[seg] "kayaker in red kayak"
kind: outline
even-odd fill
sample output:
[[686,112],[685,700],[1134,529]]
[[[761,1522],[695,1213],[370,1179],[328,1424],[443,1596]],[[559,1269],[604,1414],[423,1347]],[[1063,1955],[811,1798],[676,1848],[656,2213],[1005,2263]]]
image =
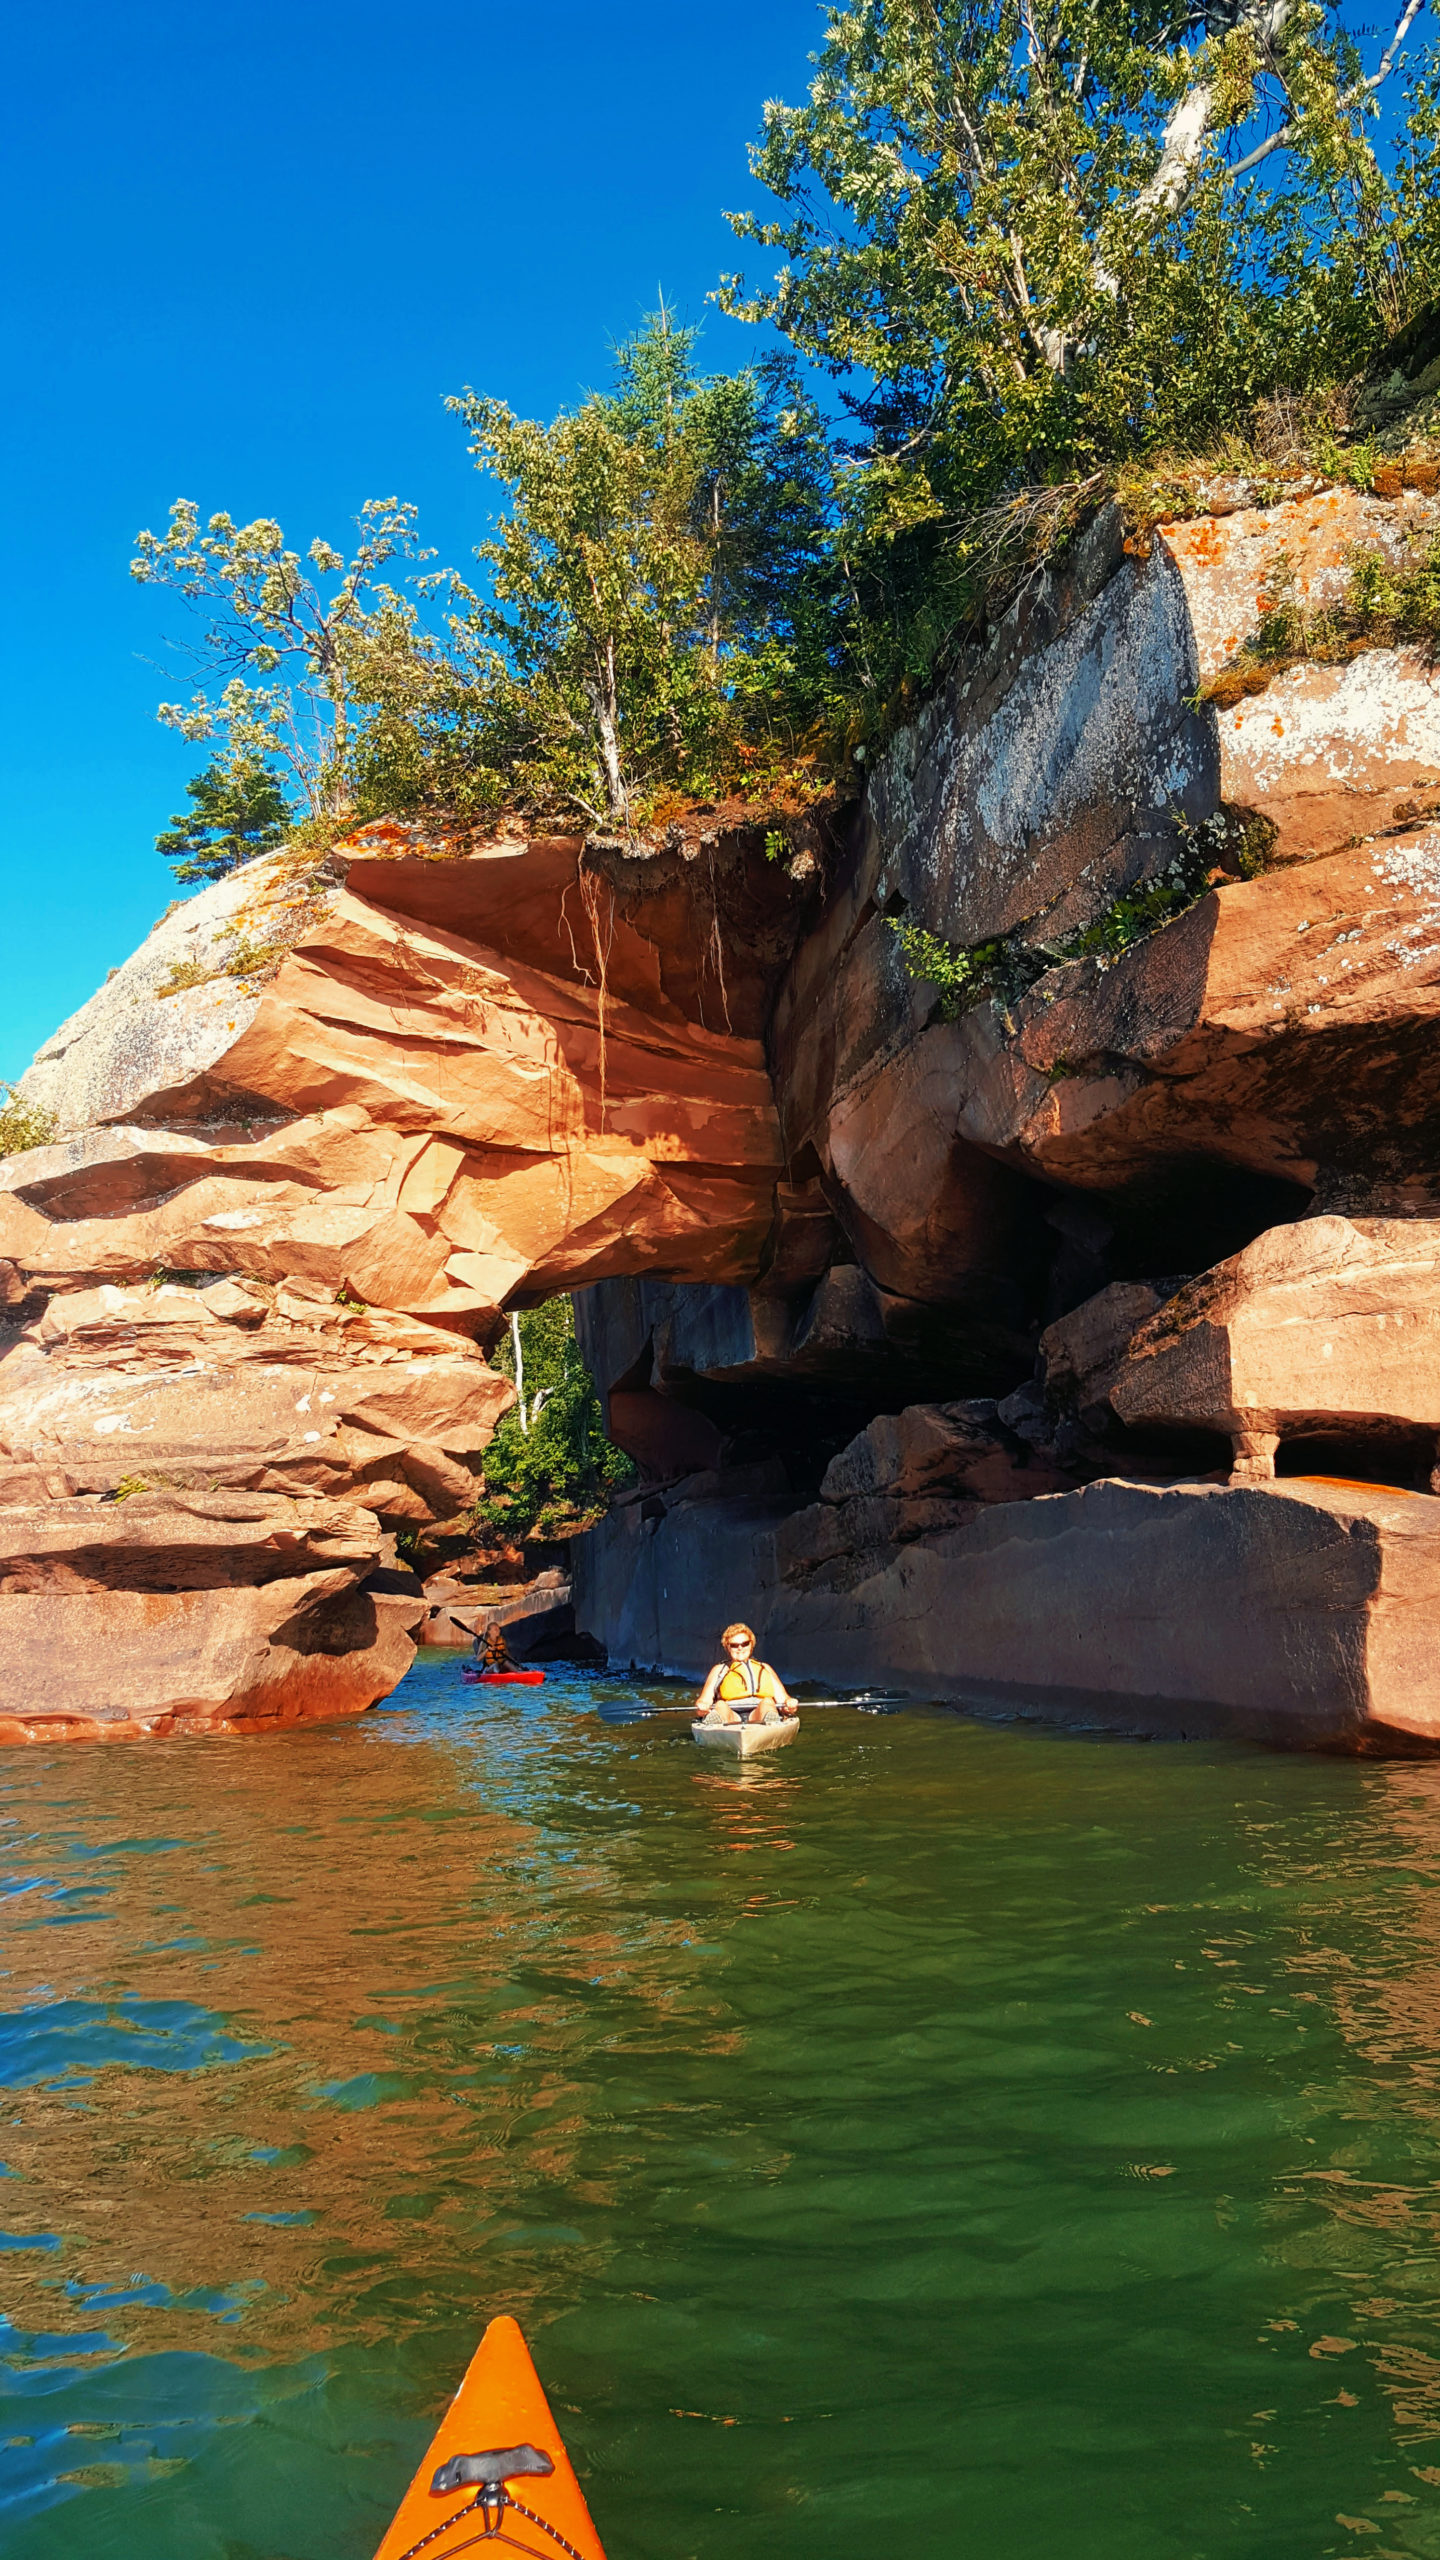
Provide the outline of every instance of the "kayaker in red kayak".
[[738,1622],[726,1628],[720,1641],[727,1660],[713,1665],[695,1701],[695,1716],[714,1724],[773,1723],[798,1715],[798,1705],[770,1665],[755,1658],[756,1637],[748,1626]]
[[472,1649],[472,1657],[484,1671],[494,1673],[511,1671],[515,1667],[509,1654],[499,1621],[492,1620],[485,1627],[483,1638],[477,1629]]

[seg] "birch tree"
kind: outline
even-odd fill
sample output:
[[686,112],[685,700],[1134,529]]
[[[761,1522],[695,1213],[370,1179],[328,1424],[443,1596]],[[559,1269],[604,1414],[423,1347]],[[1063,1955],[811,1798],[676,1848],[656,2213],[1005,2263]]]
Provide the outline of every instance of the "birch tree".
[[613,1490],[633,1477],[633,1465],[605,1437],[599,1398],[576,1344],[571,1301],[563,1297],[511,1317],[510,1332],[495,1354],[496,1366],[516,1380],[517,1403],[503,1418],[485,1455],[483,1487],[473,1513],[477,1532],[516,1541],[568,1537],[592,1525],[603,1513]]
[[732,778],[748,737],[763,733],[769,707],[796,718],[808,660],[824,659],[816,592],[831,494],[829,448],[813,402],[782,365],[705,378],[694,367],[695,331],[677,327],[663,310],[617,353],[615,386],[545,426],[469,389],[448,404],[465,420],[473,459],[505,492],[498,526],[476,552],[485,578],[479,590],[447,579],[454,644],[491,661],[486,693],[490,748],[521,806],[566,809],[628,834],[667,786],[703,796]]
[[[752,165],[782,212],[731,216],[740,236],[784,258],[772,282],[753,291],[737,273],[721,289],[726,309],[774,322],[804,354],[842,378],[874,462],[910,468],[910,519],[925,507],[912,482],[946,438],[967,440],[976,475],[1017,467],[1037,477],[1204,423],[1286,372],[1326,366],[1398,323],[1409,297],[1415,222],[1406,225],[1376,141],[1379,99],[1413,61],[1422,0],[1393,0],[1385,34],[1364,45],[1329,0],[859,0],[830,10],[807,104],[769,104]],[[1422,258],[1434,265],[1434,185]]]

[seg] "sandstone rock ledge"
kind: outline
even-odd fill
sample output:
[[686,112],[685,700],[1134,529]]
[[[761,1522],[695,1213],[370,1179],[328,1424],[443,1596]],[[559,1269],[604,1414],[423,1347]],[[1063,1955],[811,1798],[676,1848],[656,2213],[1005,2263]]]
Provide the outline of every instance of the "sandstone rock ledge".
[[[262,857],[174,913],[45,1047],[22,1087],[62,1134],[0,1166],[0,1482],[13,1545],[0,1605],[10,1731],[167,1732],[354,1711],[394,1683],[422,1596],[377,1577],[387,1540],[454,1561],[510,1386],[487,1365],[511,1309],[574,1290],[582,1345],[640,1479],[575,1558],[575,1622],[620,1661],[701,1670],[727,1616],[751,1617],[788,1674],[1144,1732],[1222,1732],[1351,1749],[1440,1748],[1440,1040],[1440,686],[1424,652],[1384,645],[1232,694],[1224,671],[1257,637],[1282,562],[1307,606],[1335,599],[1356,545],[1414,563],[1440,523],[1440,492],[1372,493],[1309,484],[1265,506],[1231,492],[1138,550],[1107,507],[973,641],[795,862],[771,863],[758,828],[654,848],[505,834],[467,851],[387,821],[312,867],[298,847]],[[912,973],[928,936],[948,945],[951,992]],[[429,1624],[466,1634],[464,1593],[435,1588]]]
[[385,1542],[372,1514],[353,1505],[261,1495],[152,1493],[117,1501],[80,1497],[0,1509],[0,1743],[242,1733],[361,1712],[391,1691],[415,1657],[411,1633],[426,1609],[419,1585],[384,1565]]
[[691,1674],[713,1653],[716,1611],[703,1605],[706,1589],[750,1590],[766,1644],[791,1680],[854,1688],[875,1684],[1005,1717],[1154,1737],[1238,1736],[1279,1746],[1381,1753],[1440,1749],[1440,1499],[1386,1488],[1291,1479],[1271,1485],[1145,1484],[1109,1478],[1068,1493],[976,1507],[962,1525],[871,1551],[869,1571],[794,1575],[795,1520],[757,1486],[749,1501],[691,1499],[647,1524],[634,1504],[581,1547],[578,1614],[661,1667]]
[[[644,1477],[576,1558],[576,1618],[618,1657],[690,1673],[709,1663],[726,1617],[749,1617],[790,1680],[869,1686],[1077,1725],[1355,1749],[1440,1749],[1440,1388],[1440,686],[1425,654],[1391,646],[1287,669],[1232,699],[1223,671],[1256,637],[1281,557],[1311,607],[1336,600],[1356,547],[1414,561],[1440,519],[1435,493],[1392,496],[1310,486],[1272,506],[1217,495],[1213,514],[1158,528],[1144,556],[1104,509],[972,644],[871,769],[864,803],[774,993],[765,1039],[789,1183],[829,1216],[808,1301],[783,1257],[722,1287],[652,1273],[583,1290],[581,1331],[620,1439]],[[987,1000],[951,1000],[904,965],[908,925],[995,974]],[[1195,896],[1157,930],[1147,925],[1185,862]]]
[[[1440,1398],[1434,1361],[1440,1221],[1320,1215],[1272,1230],[1193,1281],[1113,1282],[1042,1333],[1036,1377],[1006,1398],[916,1404],[875,1418],[828,1462],[809,1501],[796,1501],[804,1445],[755,1463],[640,1483],[578,1551],[576,1617],[621,1657],[691,1673],[710,1660],[720,1619],[743,1606],[790,1679],[846,1688],[880,1685],[988,1711],[1148,1735],[1242,1734],[1268,1743],[1368,1751],[1440,1750]],[[714,1394],[695,1369],[671,1376],[669,1393]],[[612,1357],[629,1351],[617,1324]]]
[[920,1694],[1025,1718],[1156,1736],[1237,1735],[1278,1745],[1389,1751],[1440,1744],[1440,1500],[1381,1488],[1292,1480],[1274,1486],[1140,1485],[1109,1478],[1072,1493],[986,1509],[964,1528],[903,1550],[882,1573],[846,1592],[782,1598],[772,1621],[776,1646],[814,1677],[854,1679],[856,1662],[879,1647],[894,1679]]
[[[807,1220],[780,1214],[778,1125],[760,1038],[767,1000],[814,897],[748,838],[716,840],[704,861],[588,854],[579,839],[501,840],[446,860],[401,828],[380,826],[313,869],[296,848],[263,857],[183,904],[44,1047],[24,1085],[62,1134],[0,1162],[0,1501],[10,1546],[0,1573],[0,1739],[227,1730],[358,1712],[391,1689],[409,1664],[425,1595],[376,1579],[396,1536],[464,1536],[487,1443],[515,1391],[486,1361],[511,1303],[531,1304],[597,1271],[748,1279],[777,1237]],[[548,1598],[528,1639],[558,1641],[568,1632],[563,1604]]]

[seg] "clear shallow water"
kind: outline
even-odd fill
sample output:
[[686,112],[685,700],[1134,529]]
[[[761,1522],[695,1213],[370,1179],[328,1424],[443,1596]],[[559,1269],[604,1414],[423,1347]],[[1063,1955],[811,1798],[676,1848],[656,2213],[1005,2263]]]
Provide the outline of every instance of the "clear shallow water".
[[1440,2554],[1440,1769],[1088,1742],[937,1717],[817,1713],[779,1759],[716,1769],[675,1720],[608,1725],[596,1709],[627,1694],[580,1678],[477,1698],[449,1660],[421,1662],[386,1714],[268,1741],[15,1752],[0,1758],[0,2548],[20,2560],[367,2560],[486,2317],[512,2309],[527,2326],[613,2560],[1214,2560]]

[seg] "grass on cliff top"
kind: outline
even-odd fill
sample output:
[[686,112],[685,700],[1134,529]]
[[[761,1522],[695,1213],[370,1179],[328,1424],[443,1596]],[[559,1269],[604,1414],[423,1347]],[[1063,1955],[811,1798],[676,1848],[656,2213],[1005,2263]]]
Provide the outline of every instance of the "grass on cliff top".
[[1428,529],[1413,539],[1410,558],[1397,564],[1379,551],[1359,545],[1351,555],[1345,588],[1335,603],[1307,611],[1299,597],[1293,559],[1282,549],[1270,567],[1265,607],[1253,636],[1202,689],[1198,698],[1222,709],[1262,692],[1289,667],[1306,662],[1343,664],[1368,651],[1410,645],[1440,655],[1440,529]]
[[[1366,385],[1354,382],[1301,394],[1285,392],[1259,401],[1242,426],[1189,450],[1172,449],[1066,482],[1020,489],[971,520],[959,533],[977,603],[994,620],[1033,571],[1060,557],[1101,506],[1113,500],[1123,517],[1129,551],[1146,557],[1155,531],[1162,523],[1186,521],[1240,504],[1264,508],[1329,485],[1394,499],[1407,489],[1430,494],[1440,490],[1440,420],[1427,403],[1383,436],[1367,430]],[[974,637],[974,625],[955,638]]]

